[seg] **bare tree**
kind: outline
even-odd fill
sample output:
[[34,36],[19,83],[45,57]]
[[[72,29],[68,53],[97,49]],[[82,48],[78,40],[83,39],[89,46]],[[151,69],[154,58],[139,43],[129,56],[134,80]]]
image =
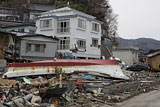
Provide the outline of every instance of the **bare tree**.
[[106,29],[106,35],[107,39],[108,37],[112,39],[114,42],[114,39],[117,35],[117,30],[118,26],[117,19],[118,15],[114,13],[113,14],[113,10],[111,6],[110,6],[108,1],[105,1],[102,5],[105,9],[105,13],[104,11],[105,14],[103,27],[105,31]]
[[118,24],[117,21],[117,17],[118,15],[113,13],[113,10],[109,3],[109,0],[87,0],[89,1],[89,5],[88,3],[90,10],[93,10],[94,11],[93,16],[94,14],[97,18],[97,19],[102,21],[103,23],[102,27],[106,32],[105,37],[108,38],[112,39],[114,42],[114,38],[117,34],[117,28]]
[[117,26],[118,28],[117,17],[118,15],[113,13],[113,10],[111,6],[110,5],[108,0],[102,0],[100,4],[99,2],[99,8],[98,6],[99,11],[101,14],[102,15],[98,15],[103,23],[102,27],[103,31],[101,42],[101,56],[105,56],[105,58],[108,58],[112,56],[112,46],[113,44],[117,44],[116,40],[115,39],[116,35],[117,37]]
[[23,20],[24,18],[24,14],[27,13],[29,4],[28,3],[29,0],[12,0],[12,8],[13,6],[16,10],[18,12],[14,14],[19,15],[20,20],[24,21]]

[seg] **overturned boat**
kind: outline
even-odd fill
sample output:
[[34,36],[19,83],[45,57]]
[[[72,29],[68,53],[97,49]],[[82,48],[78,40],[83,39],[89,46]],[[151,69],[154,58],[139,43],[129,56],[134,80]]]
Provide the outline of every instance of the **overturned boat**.
[[119,63],[115,60],[109,60],[91,59],[53,59],[55,60],[50,60],[34,62],[30,63],[12,63],[8,65],[8,72],[7,72],[2,76],[10,78],[24,76],[42,75],[55,74],[55,71],[56,67],[61,68],[64,73],[82,72],[86,72],[97,73],[101,74],[115,78],[124,79],[130,79],[125,75],[124,75],[120,67]]

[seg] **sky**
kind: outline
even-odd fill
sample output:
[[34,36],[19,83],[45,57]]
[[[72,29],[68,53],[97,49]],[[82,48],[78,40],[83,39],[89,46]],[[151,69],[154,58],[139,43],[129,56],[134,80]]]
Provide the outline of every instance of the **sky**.
[[112,6],[114,13],[118,14],[118,33],[120,37],[128,39],[134,39],[143,37],[148,38],[153,38],[159,40],[160,40],[160,0],[110,0],[110,5]]

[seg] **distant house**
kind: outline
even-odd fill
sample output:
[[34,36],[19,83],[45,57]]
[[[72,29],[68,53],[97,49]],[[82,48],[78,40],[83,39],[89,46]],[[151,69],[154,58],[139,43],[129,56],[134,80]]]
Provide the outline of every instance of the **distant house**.
[[148,54],[147,57],[146,63],[152,66],[153,68],[154,69],[158,71],[160,71],[160,50],[156,50],[158,51],[155,51],[151,53]]
[[16,34],[18,35],[16,36],[20,36],[30,34],[35,34],[36,29],[35,25],[31,24],[27,24],[23,23],[24,24],[20,24],[16,25],[17,24],[13,25],[9,25],[1,27],[4,31],[10,32]]
[[139,62],[145,63],[146,61],[146,56],[147,58],[145,51],[140,49],[139,52]]
[[4,7],[0,7],[0,20],[11,21],[20,21],[19,17],[17,14],[16,16],[17,12],[15,8]]
[[53,10],[56,8],[54,7],[56,6],[47,4],[33,3],[29,3],[29,4],[24,5],[26,6],[21,6],[24,8],[23,13],[19,13],[19,11],[14,7],[15,8],[5,7],[0,7],[0,20],[9,21],[17,21],[30,22],[34,22],[36,17],[42,13],[43,12],[50,11],[48,10]]
[[15,8],[4,7],[0,7],[0,27],[3,27],[9,25],[15,25],[22,24],[22,20],[21,22],[19,15],[18,17],[17,12]]
[[20,36],[20,56],[21,58],[33,61],[38,60],[43,60],[52,59],[56,57],[57,44],[58,40],[58,39],[51,37],[43,35],[36,34],[34,35],[30,35]]
[[[36,23],[37,30],[36,33],[41,34],[52,36],[54,37],[55,36],[59,39],[58,48],[58,52],[63,52],[61,53],[70,52],[77,58],[85,58],[83,59],[90,58],[100,58],[101,54],[100,50],[101,40],[101,24],[103,23],[95,19],[97,18],[95,17],[82,12],[72,9],[68,7],[64,7],[59,9],[53,10],[46,12],[43,13],[37,18]],[[72,51],[70,50],[74,50],[74,52]]]
[[116,47],[118,48],[113,48],[112,52],[114,57],[118,57],[119,58],[123,61],[129,66],[135,63],[138,63],[139,61],[138,57],[139,49],[137,48],[126,48]]

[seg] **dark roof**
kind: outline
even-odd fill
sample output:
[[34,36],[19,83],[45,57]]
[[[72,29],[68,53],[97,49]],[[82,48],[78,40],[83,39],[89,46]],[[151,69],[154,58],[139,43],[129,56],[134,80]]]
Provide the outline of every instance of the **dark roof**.
[[117,47],[113,50],[130,50],[139,51],[139,48],[135,47]]
[[0,35],[10,35],[15,36],[17,35],[9,32],[4,31],[0,29]]
[[155,53],[156,52],[160,51],[160,49],[156,50],[150,50],[147,54]]
[[31,34],[27,35],[19,36],[19,38],[30,37],[35,37],[40,36],[38,37],[43,37],[51,39],[56,40],[58,41],[59,39],[55,37],[43,35],[44,34]]
[[36,27],[35,26],[34,24],[22,23],[21,24],[9,25],[3,26],[2,28],[15,27],[30,26]]
[[36,3],[32,3],[34,4],[30,4],[29,10],[38,11],[46,12],[47,11],[56,9],[55,8],[55,6],[54,5],[42,4]]
[[150,50],[147,54],[146,53],[147,57],[152,57],[160,54],[160,49],[156,50]]
[[147,55],[147,57],[151,57],[155,56],[160,55],[160,50],[158,50],[156,51],[151,53]]
[[0,20],[0,27],[2,27],[14,25],[19,25],[24,23],[25,22],[19,21],[14,21],[4,20]]

